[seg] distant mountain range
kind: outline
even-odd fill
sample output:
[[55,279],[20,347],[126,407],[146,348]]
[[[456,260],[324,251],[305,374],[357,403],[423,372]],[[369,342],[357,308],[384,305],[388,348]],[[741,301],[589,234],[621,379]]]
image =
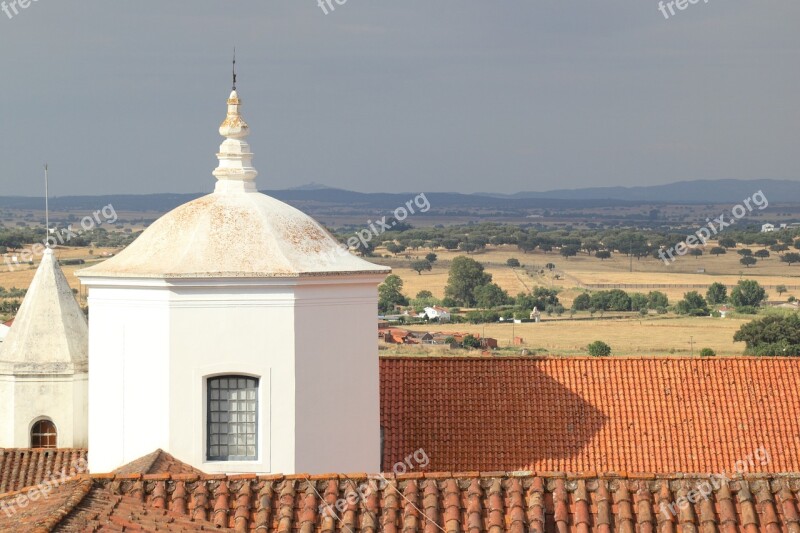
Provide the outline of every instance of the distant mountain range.
[[637,202],[658,202],[679,204],[737,203],[761,190],[767,198],[777,202],[800,202],[800,181],[762,179],[758,180],[742,180],[724,179],[722,180],[707,180],[685,181],[663,185],[624,187],[598,187],[574,189],[563,189],[544,192],[521,192],[509,195],[501,195],[490,193],[482,193],[483,196],[500,197],[512,199],[551,199],[574,200],[593,200],[610,199]]
[[[486,193],[469,194],[455,193],[426,193],[429,202],[438,209],[456,210],[460,208],[490,210],[495,209],[505,212],[510,210],[586,208],[638,204],[735,204],[761,190],[771,203],[800,203],[800,182],[784,180],[698,180],[653,186],[623,187],[601,187],[557,190],[542,192],[521,192],[509,195]],[[280,200],[311,211],[315,208],[339,206],[347,208],[391,209],[403,205],[419,193],[362,193],[328,187],[315,183],[284,190],[262,191]],[[187,194],[115,195],[97,196],[68,196],[52,198],[50,204],[53,210],[94,209],[110,203],[118,210],[165,212],[202,195],[201,193]],[[0,208],[42,209],[43,199],[34,197],[0,197]]]

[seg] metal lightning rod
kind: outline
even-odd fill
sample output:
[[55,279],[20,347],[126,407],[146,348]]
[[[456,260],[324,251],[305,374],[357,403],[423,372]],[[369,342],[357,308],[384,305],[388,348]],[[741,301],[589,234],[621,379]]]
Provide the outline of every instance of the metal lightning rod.
[[46,226],[46,236],[45,243],[47,248],[50,248],[49,239],[50,230],[49,223],[49,188],[48,169],[48,165],[46,162],[44,166],[45,172],[45,204]]

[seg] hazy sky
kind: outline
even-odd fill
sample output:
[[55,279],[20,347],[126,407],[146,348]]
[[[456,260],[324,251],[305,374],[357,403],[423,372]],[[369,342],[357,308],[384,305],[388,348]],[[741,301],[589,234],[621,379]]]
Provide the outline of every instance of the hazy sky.
[[326,16],[313,0],[186,0],[180,1],[38,0],[10,19],[0,11],[0,195],[41,195],[41,163],[50,162],[53,195],[211,191],[219,138],[217,131],[230,87],[230,57],[234,44],[238,49],[239,83],[261,188],[286,188],[313,182],[360,191],[514,191],[592,186],[654,184],[688,179],[751,178],[800,179],[800,1],[703,0],[665,20],[655,0],[348,0]]

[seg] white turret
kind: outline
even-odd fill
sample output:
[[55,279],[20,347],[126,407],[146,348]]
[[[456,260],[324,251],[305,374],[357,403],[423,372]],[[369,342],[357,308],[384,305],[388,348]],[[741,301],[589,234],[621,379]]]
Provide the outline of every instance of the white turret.
[[[87,346],[88,339],[87,322],[60,267],[52,249],[46,248],[39,266],[13,324],[0,348],[0,447],[30,447],[37,422],[51,422],[57,436],[52,443],[62,448],[85,447],[87,442],[87,376],[88,369]],[[44,442],[34,439],[33,444],[42,446]]]
[[[89,345],[91,367],[89,427],[91,471],[106,472],[160,448],[206,472],[245,472],[268,473],[379,471],[380,463],[379,374],[374,332],[377,310],[377,286],[390,270],[351,255],[318,223],[292,206],[257,192],[250,148],[244,140],[250,131],[240,113],[241,103],[235,89],[227,100],[228,113],[219,131],[225,138],[220,149],[215,192],[181,206],[159,219],[119,255],[77,274],[88,288],[92,322]],[[344,392],[356,412],[344,416],[337,401]]]

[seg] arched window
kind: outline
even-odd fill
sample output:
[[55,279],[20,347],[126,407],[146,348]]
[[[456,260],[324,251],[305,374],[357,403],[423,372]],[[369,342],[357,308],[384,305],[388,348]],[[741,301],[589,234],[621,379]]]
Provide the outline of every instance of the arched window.
[[220,376],[207,379],[207,459],[213,461],[226,461],[257,460],[258,432],[258,395],[259,379],[247,376]]
[[35,422],[31,430],[31,448],[57,448],[57,431],[53,422],[49,420],[46,419]]

